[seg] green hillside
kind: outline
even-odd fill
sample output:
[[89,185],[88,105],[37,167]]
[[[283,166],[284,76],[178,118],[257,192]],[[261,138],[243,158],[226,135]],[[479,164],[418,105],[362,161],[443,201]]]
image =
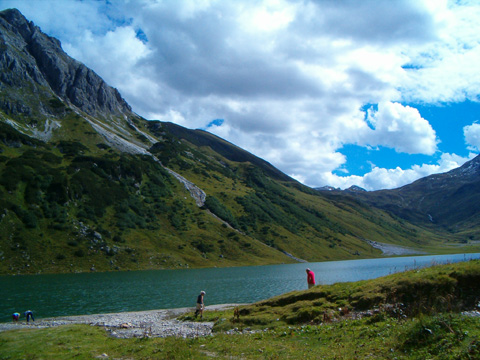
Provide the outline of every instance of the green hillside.
[[[429,252],[475,251],[475,247],[445,247],[445,241],[453,242],[462,240],[416,226],[396,216],[348,196],[332,199],[293,180],[266,162],[216,136],[202,131],[185,129],[173,124],[145,120],[132,114],[128,123],[117,117],[94,117],[74,109],[66,103],[51,100],[41,106],[51,110],[49,117],[33,112],[30,116],[0,112],[0,200],[2,212],[0,220],[0,273],[20,273],[92,271],[250,265],[292,262],[301,260],[314,261],[380,257],[383,252],[372,247],[366,240],[402,245]],[[173,174],[181,175],[207,195],[201,205]],[[48,134],[48,141],[42,141],[37,133]],[[123,143],[114,143],[115,136],[121,138]],[[99,132],[99,127],[110,132]]]
[[[295,261],[286,252],[296,258],[312,261],[374,257],[381,256],[381,252],[372,247],[362,239],[423,247],[436,240],[434,236],[406,223],[400,222],[384,212],[355,201],[339,203],[328,201],[318,193],[284,176],[277,176],[272,166],[252,156],[234,162],[214,150],[216,140],[226,146],[224,141],[209,134],[211,147],[203,143],[197,146],[168,132],[168,125],[160,132],[148,134],[160,140],[149,149],[154,156],[124,153],[105,144],[86,119],[68,114],[55,120],[61,124],[52,140],[46,143],[20,133],[5,121],[1,123],[0,192],[3,211],[0,226],[2,260],[0,267],[1,273],[23,273],[167,268],[248,265],[276,263]],[[165,169],[162,164],[200,187],[206,194],[205,204],[200,208],[184,186]],[[152,123],[136,118],[137,130],[147,132]]]

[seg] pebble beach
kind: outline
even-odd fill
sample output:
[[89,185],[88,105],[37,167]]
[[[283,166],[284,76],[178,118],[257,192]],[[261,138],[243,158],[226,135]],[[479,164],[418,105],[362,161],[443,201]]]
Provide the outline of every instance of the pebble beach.
[[[188,338],[212,335],[213,322],[198,322],[180,321],[176,319],[181,315],[190,311],[194,311],[194,308],[179,308],[175,309],[166,309],[132,312],[124,312],[118,313],[72,316],[38,319],[27,324],[25,318],[15,323],[0,323],[0,331],[4,331],[18,329],[27,329],[44,328],[74,324],[85,324],[102,327],[112,336],[120,338],[143,337],[166,337],[170,336]],[[204,311],[235,308],[236,304],[208,305]]]

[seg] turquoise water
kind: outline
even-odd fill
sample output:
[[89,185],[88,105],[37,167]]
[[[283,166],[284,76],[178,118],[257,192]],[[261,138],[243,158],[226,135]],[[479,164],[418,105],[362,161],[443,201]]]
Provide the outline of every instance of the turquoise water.
[[370,279],[413,268],[480,258],[480,253],[468,254],[425,256],[358,260],[243,267],[146,271],[42,275],[0,276],[0,322],[11,321],[11,314],[16,311],[22,313],[28,309],[33,310],[37,318],[58,316],[146,310],[194,306],[196,297],[201,290],[206,290],[205,301],[206,305],[228,303],[249,303],[261,300],[290,291],[307,289],[305,268],[309,267],[315,272],[317,284],[325,284]]

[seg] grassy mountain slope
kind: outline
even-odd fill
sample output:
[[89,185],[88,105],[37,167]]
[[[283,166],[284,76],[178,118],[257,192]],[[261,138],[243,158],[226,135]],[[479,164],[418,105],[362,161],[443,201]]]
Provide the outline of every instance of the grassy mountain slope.
[[295,181],[283,173],[264,160],[259,158],[244,150],[212,134],[202,130],[191,130],[172,123],[162,123],[155,121],[150,121],[148,124],[149,129],[155,133],[161,132],[161,129],[165,129],[176,138],[185,140],[199,148],[204,147],[208,147],[216,153],[229,160],[235,162],[248,162],[253,165],[261,167],[265,174],[273,179],[285,181]]
[[[2,272],[42,272],[155,268],[195,266],[224,266],[273,263],[293,261],[285,252],[306,260],[342,259],[380,256],[380,252],[371,247],[360,238],[382,241],[387,237],[394,242],[414,241],[421,232],[414,227],[401,225],[394,219],[382,212],[356,203],[339,207],[325,200],[314,191],[293,181],[279,181],[268,177],[262,169],[249,162],[230,161],[206,146],[198,147],[167,133],[150,150],[166,165],[203,189],[207,195],[205,206],[199,208],[190,194],[153,156],[123,153],[102,142],[102,138],[90,128],[90,123],[81,117],[73,119],[68,116],[55,119],[63,125],[55,131],[54,139],[46,143],[23,134],[5,122],[1,123],[2,133],[0,164],[0,184],[2,215],[0,223]],[[139,128],[151,126],[148,122],[138,119]],[[83,136],[84,142],[73,141]],[[366,214],[377,223],[365,219]]]
[[[55,143],[40,145],[35,148],[23,145],[18,148],[5,147],[0,165],[1,201],[3,212],[0,227],[3,272],[14,271],[65,271],[71,267],[76,270],[86,270],[92,267],[99,269],[122,269],[174,267],[193,262],[196,266],[235,265],[246,263],[264,263],[269,258],[274,262],[285,261],[284,256],[253,239],[243,236],[237,241],[223,242],[231,231],[198,207],[181,184],[170,176],[164,168],[150,156],[116,153],[110,148],[98,149],[92,153],[81,143],[63,140]],[[10,128],[12,138],[22,136]]]

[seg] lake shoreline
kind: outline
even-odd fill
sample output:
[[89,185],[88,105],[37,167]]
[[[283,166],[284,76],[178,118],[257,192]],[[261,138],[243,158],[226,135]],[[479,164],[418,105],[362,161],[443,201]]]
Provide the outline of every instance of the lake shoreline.
[[362,259],[325,262],[321,263],[304,263],[251,267],[220,268],[158,271],[147,271],[104,273],[46,275],[12,277],[0,277],[0,282],[3,295],[0,299],[0,323],[11,323],[11,314],[17,311],[22,314],[27,309],[31,309],[38,318],[76,316],[87,314],[104,314],[159,309],[187,308],[195,305],[195,301],[200,290],[207,291],[207,304],[234,304],[243,303],[250,304],[293,291],[305,290],[307,288],[305,270],[307,266],[315,273],[318,284],[327,285],[340,282],[352,282],[376,278],[398,272],[441,264],[480,258],[480,253],[470,254],[401,257],[367,260]]
[[[124,312],[100,314],[65,316],[38,319],[27,324],[24,318],[16,323],[0,323],[0,332],[5,331],[23,329],[38,329],[77,324],[84,324],[103,327],[112,336],[120,338],[143,337],[166,337],[171,336],[187,338],[192,338],[200,336],[207,336],[212,334],[213,322],[202,322],[180,321],[176,319],[181,315],[188,312],[194,311],[194,307],[186,307],[182,308],[164,309],[142,311]],[[232,309],[236,306],[244,304],[220,304],[206,306],[205,311],[225,310]]]

